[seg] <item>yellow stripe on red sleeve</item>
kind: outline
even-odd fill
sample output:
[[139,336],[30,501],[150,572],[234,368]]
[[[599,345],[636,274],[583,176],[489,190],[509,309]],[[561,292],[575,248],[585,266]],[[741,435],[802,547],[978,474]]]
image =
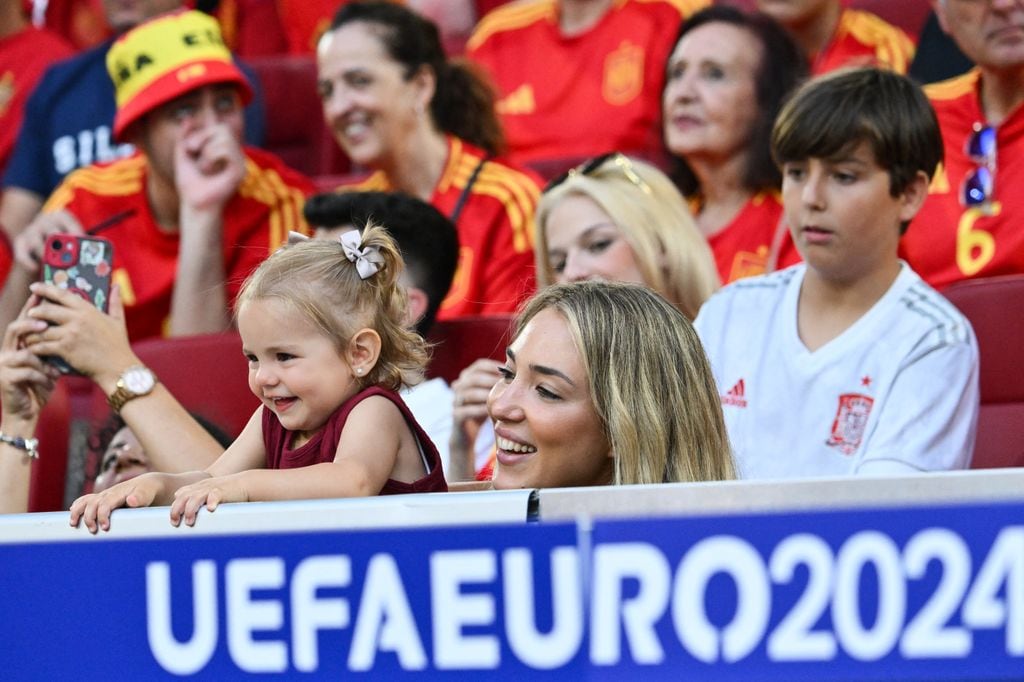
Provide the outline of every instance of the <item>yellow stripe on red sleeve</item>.
[[681,18],[687,18],[698,11],[707,7],[712,4],[711,0],[634,0],[635,2],[647,4],[661,4],[670,5],[679,12]]
[[364,179],[354,183],[341,185],[334,191],[343,192],[393,191],[393,188],[384,171],[376,171]]
[[466,51],[471,52],[476,49],[494,34],[518,29],[541,20],[555,21],[557,17],[557,12],[555,0],[527,0],[500,6],[489,13],[480,21],[467,42]]
[[70,203],[79,190],[98,196],[129,196],[142,192],[143,174],[143,165],[139,163],[137,158],[133,157],[107,166],[92,166],[79,169],[68,175],[44,204],[42,211],[50,211],[62,209]]
[[956,99],[976,89],[980,71],[976,67],[966,73],[947,80],[925,86],[924,91],[929,100],[940,101]]
[[493,164],[486,164],[473,187],[474,192],[494,197],[501,202],[506,211],[513,234],[513,248],[518,254],[533,249],[533,221],[535,208],[539,197],[539,188],[529,177],[515,170]]

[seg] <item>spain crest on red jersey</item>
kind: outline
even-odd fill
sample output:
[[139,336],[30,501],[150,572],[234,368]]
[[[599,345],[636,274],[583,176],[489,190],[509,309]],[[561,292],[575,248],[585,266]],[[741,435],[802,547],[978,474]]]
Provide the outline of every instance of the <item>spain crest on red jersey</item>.
[[604,66],[604,76],[602,86],[602,95],[607,103],[617,106],[621,106],[630,102],[638,96],[642,90],[644,77],[644,49],[640,46],[624,40],[618,48],[606,56]]
[[826,441],[826,445],[838,448],[845,456],[854,454],[862,441],[869,416],[873,403],[873,397],[861,394],[849,393],[840,395],[837,413],[832,425],[830,438]]

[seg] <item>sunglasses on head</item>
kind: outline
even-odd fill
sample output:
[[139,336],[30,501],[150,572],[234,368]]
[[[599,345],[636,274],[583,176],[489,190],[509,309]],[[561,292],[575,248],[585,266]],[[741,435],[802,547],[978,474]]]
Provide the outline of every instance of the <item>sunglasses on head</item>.
[[965,153],[977,166],[966,175],[961,186],[960,201],[966,208],[988,205],[993,198],[997,151],[996,142],[996,129],[992,126],[979,123],[975,123],[971,134],[965,142]]
[[628,181],[647,194],[652,194],[652,189],[637,173],[632,161],[625,155],[620,152],[610,152],[592,158],[558,176],[546,185],[544,191],[545,193],[562,184],[570,178],[580,176],[595,176],[602,171],[608,162],[613,162],[607,166],[621,171]]

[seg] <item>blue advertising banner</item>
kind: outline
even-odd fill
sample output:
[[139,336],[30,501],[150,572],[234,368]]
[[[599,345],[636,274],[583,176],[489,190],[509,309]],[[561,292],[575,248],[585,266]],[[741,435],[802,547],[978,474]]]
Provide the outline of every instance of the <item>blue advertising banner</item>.
[[325,677],[512,679],[831,680],[1024,680],[1024,503],[914,508],[464,527],[262,534],[0,545],[0,585],[4,586],[0,624],[0,675],[4,680],[85,679],[237,678],[243,675]]
[[600,523],[594,524],[589,629],[592,679],[622,679],[658,670],[667,678],[705,680],[1024,680],[1024,505],[1014,504],[786,514]]
[[[497,671],[498,678],[515,679],[534,674],[551,654],[542,649],[555,612],[559,613],[559,632],[579,641],[584,629],[576,528],[573,524],[523,525],[513,526],[214,537],[190,539],[77,542],[60,544],[0,546],[0,584],[5,586],[0,633],[0,678],[7,680],[85,679],[158,679],[191,674],[203,679],[234,679],[245,673],[296,675],[304,672],[335,679],[362,672],[386,680],[407,673]],[[578,644],[569,655],[556,658],[560,674],[584,675],[585,648]]]

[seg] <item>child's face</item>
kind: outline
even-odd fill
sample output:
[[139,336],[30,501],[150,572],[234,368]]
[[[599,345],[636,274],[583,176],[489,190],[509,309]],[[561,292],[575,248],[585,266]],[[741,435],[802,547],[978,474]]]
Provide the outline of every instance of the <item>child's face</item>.
[[890,196],[890,173],[878,164],[869,143],[863,142],[850,153],[835,161],[815,158],[783,164],[782,192],[785,214],[796,246],[808,266],[827,279],[851,281],[876,272],[886,271],[896,264],[900,222],[913,218],[919,208],[927,188],[927,179],[923,172],[899,197]]
[[249,384],[252,391],[278,418],[284,428],[299,432],[292,447],[300,445],[321,428],[333,412],[359,389],[351,369],[332,341],[323,335],[314,325],[287,303],[273,299],[256,299],[245,302],[238,314],[238,327],[243,343],[243,351],[249,362]]

